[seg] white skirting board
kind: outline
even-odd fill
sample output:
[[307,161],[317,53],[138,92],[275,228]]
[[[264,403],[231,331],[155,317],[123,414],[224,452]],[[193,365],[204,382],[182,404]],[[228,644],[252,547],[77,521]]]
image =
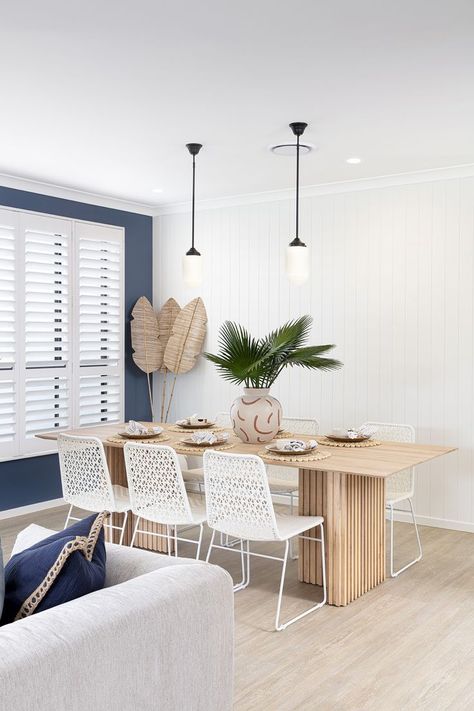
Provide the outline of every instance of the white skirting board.
[[65,505],[65,501],[61,498],[58,499],[41,502],[16,508],[8,509],[0,512],[0,520],[2,520],[17,517],[40,511]]

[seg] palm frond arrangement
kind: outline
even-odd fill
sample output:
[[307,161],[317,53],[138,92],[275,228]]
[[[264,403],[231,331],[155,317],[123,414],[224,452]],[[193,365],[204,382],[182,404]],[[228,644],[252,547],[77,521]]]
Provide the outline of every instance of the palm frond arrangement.
[[284,368],[297,366],[309,369],[332,370],[342,367],[340,361],[325,356],[335,345],[327,345],[310,346],[304,345],[309,335],[313,320],[308,314],[297,319],[289,321],[263,338],[257,339],[251,336],[245,327],[227,320],[221,327],[219,337],[219,354],[204,353],[204,357],[215,365],[223,378],[238,385],[244,383],[246,387],[269,388],[276,380]]
[[[150,377],[151,373],[158,371],[163,373],[161,408],[161,421],[167,421],[174,393],[177,375],[187,372],[193,368],[201,351],[206,332],[207,315],[202,298],[196,298],[182,309],[174,299],[170,298],[156,316],[152,305],[146,298],[141,296],[133,308],[131,326],[132,356],[135,363],[147,376],[152,418],[155,422],[155,416]],[[174,377],[167,407],[165,403],[166,397],[166,378],[169,371]]]

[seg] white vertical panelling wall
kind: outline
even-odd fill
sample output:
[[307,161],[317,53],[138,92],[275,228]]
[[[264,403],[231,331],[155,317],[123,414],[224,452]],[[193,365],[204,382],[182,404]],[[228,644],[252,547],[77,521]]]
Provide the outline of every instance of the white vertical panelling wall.
[[[474,279],[474,177],[466,177],[310,197],[302,199],[301,235],[312,248],[311,282],[298,288],[288,286],[283,267],[284,248],[293,235],[293,202],[288,200],[198,211],[196,221],[196,242],[205,259],[204,283],[199,290],[185,289],[181,276],[181,257],[189,246],[190,222],[189,214],[168,214],[155,218],[154,283],[155,307],[172,295],[183,305],[198,294],[204,299],[209,319],[205,349],[215,351],[219,325],[226,319],[236,320],[260,335],[290,319],[308,312],[315,320],[311,342],[338,344],[335,353],[345,364],[337,373],[315,373],[288,369],[272,389],[287,415],[305,415],[319,418],[323,432],[332,427],[358,425],[366,419],[414,424],[419,442],[457,446],[459,451],[418,468],[416,508],[422,522],[474,531],[473,445],[474,441],[474,343],[473,339]],[[240,390],[220,379],[212,365],[201,359],[195,370],[178,379],[172,417],[198,413],[209,416],[227,408]]]

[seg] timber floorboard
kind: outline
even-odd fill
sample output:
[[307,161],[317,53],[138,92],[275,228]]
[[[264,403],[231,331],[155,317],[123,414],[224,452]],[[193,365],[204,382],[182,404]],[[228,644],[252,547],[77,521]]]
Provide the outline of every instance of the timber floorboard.
[[[327,606],[280,633],[272,632],[280,564],[262,559],[252,559],[250,587],[235,596],[236,624],[235,711],[467,711],[474,708],[474,535],[467,533],[420,526],[424,555],[423,560],[395,579],[386,581],[346,607]],[[31,522],[60,530],[65,522],[66,506],[12,519],[0,520],[0,535],[7,560],[16,534]],[[321,594],[318,587],[298,582],[298,561],[290,561],[288,568],[288,584],[283,611],[284,617],[295,614]],[[396,561],[405,562],[416,550],[413,529],[406,523],[395,523]],[[239,571],[239,556],[225,551],[214,551],[211,562],[221,564],[237,577]],[[277,553],[278,546],[261,543],[255,550]],[[192,556],[193,547],[180,543],[180,554]],[[202,558],[207,551],[206,538]]]

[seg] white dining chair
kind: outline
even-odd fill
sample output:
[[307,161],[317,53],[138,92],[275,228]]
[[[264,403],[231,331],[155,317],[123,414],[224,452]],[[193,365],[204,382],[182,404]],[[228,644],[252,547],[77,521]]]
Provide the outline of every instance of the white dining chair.
[[[171,550],[171,529],[173,529],[174,553],[178,556],[178,541],[191,543],[197,545],[196,558],[199,559],[203,533],[203,524],[206,519],[205,506],[201,497],[189,497],[186,490],[177,453],[169,446],[152,444],[127,442],[124,447],[124,454],[131,501],[131,510],[137,517],[130,545],[133,547],[137,534],[142,533],[168,539],[168,555]],[[166,534],[148,531],[138,528],[141,519],[165,525],[167,530]],[[198,541],[178,536],[178,525],[188,528],[199,527]]]
[[[236,454],[207,450],[204,454],[204,468],[207,521],[212,531],[212,535],[206,559],[209,561],[212,550],[216,548],[240,554],[241,558],[242,580],[233,587],[235,592],[246,588],[250,581],[250,556],[282,561],[282,568],[275,621],[275,630],[281,631],[300,619],[322,607],[326,602],[326,584],[323,518],[319,516],[305,516],[281,515],[274,510],[269,487],[265,465],[262,459],[255,455]],[[323,600],[284,623],[280,621],[281,605],[287,564],[289,553],[289,542],[293,537],[320,542],[321,548],[323,592]],[[250,541],[285,542],[285,550],[283,558],[250,551]],[[240,539],[240,550],[215,543],[215,532]],[[320,538],[307,533],[316,526],[320,528]]]
[[130,508],[129,492],[126,487],[112,484],[103,444],[99,438],[62,434],[58,434],[58,444],[60,471],[63,495],[64,500],[70,504],[64,527],[65,529],[71,520],[75,521],[82,520],[72,515],[74,508],[100,513],[105,510],[114,513],[123,513],[124,518],[122,527],[107,523],[103,524],[108,528],[120,531],[119,543],[122,544]]
[[[395,577],[422,559],[422,548],[417,524],[412,499],[414,493],[415,473],[414,466],[396,473],[386,479],[386,490],[385,503],[390,515],[390,571],[391,577]],[[409,504],[418,546],[418,553],[417,557],[396,571],[394,569],[394,512],[405,512],[404,509],[396,508],[395,505],[406,500]],[[380,422],[367,422],[362,426],[372,426],[378,428],[374,438],[383,441],[390,441],[411,443],[415,442],[415,430],[413,426],[405,424],[396,424]]]

